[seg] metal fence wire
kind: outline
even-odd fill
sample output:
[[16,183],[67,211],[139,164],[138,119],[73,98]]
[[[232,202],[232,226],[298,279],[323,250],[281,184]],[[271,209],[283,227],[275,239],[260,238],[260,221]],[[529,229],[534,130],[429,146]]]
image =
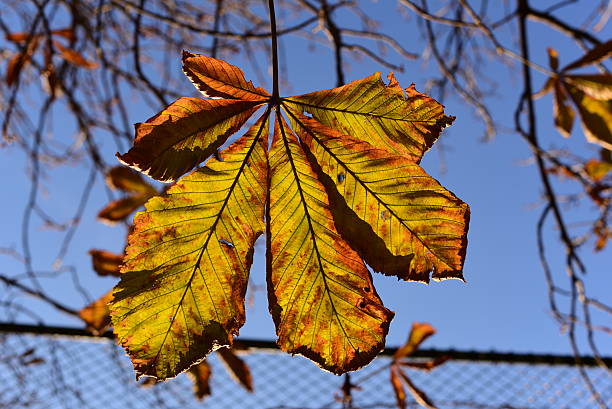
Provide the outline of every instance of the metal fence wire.
[[[249,393],[233,380],[215,353],[208,359],[212,372],[211,385],[212,395],[199,402],[194,396],[192,380],[183,374],[172,380],[146,387],[136,382],[131,364],[122,349],[110,339],[86,337],[78,330],[3,325],[0,332],[0,408],[96,408],[105,409],[122,408],[245,408],[310,409],[347,407],[342,401],[343,378],[323,371],[304,358],[288,356],[269,346],[271,343],[251,341],[242,343],[250,348],[241,355],[252,371],[254,391]],[[429,372],[407,370],[414,384],[425,391],[439,409],[576,409],[597,407],[576,366],[572,365],[572,357],[566,357],[425,350],[420,352],[419,357],[434,356],[450,352],[454,358]],[[392,359],[388,355],[382,355],[367,367],[351,374],[351,383],[358,385],[352,392],[352,409],[397,408],[387,368]],[[612,407],[612,379],[605,369],[595,366],[592,360],[585,360],[586,370],[603,401]],[[418,404],[409,398],[407,408],[418,408]]]

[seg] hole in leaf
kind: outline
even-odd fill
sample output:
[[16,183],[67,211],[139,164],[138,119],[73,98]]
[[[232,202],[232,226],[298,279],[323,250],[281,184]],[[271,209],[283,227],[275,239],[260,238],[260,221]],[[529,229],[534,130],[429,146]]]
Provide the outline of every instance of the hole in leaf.
[[363,291],[367,293],[371,291],[372,290],[368,287],[363,287]]
[[358,306],[360,309],[364,309],[366,304],[364,300],[361,300],[358,305]]
[[229,248],[234,248],[234,244],[226,240],[220,239],[219,242],[220,243],[228,247]]
[[343,173],[339,173],[337,177],[338,183],[342,183],[345,179],[345,175]]
[[389,215],[387,211],[388,210],[384,210],[382,211],[381,212],[381,218],[386,221],[387,220],[389,219]]

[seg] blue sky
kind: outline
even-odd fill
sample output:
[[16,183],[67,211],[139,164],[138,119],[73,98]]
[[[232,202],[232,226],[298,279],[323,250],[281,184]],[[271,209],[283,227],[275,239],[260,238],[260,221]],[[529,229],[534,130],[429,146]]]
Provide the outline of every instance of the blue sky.
[[[439,330],[428,342],[427,347],[527,352],[570,353],[568,341],[549,312],[544,276],[537,255],[535,230],[542,204],[542,190],[536,168],[529,160],[530,152],[519,136],[508,130],[513,128],[512,116],[521,88],[518,62],[507,59],[501,64],[498,56],[492,55],[485,62],[488,79],[496,80],[491,94],[486,100],[501,130],[494,141],[482,143],[484,130],[470,106],[451,93],[444,103],[448,114],[457,116],[457,121],[442,134],[446,172],[441,172],[440,153],[437,145],[425,155],[422,166],[471,207],[471,220],[465,272],[466,283],[452,280],[428,285],[398,281],[392,278],[374,275],[376,287],[386,306],[396,312],[386,344],[397,345],[405,341],[412,321],[427,321]],[[119,252],[123,246],[125,233],[121,227],[109,227],[96,221],[96,215],[107,199],[102,179],[98,179],[80,225],[64,261],[64,266],[72,266],[81,284],[96,298],[114,286],[114,279],[97,277],[92,271],[87,251],[92,248],[108,249]],[[301,39],[289,37],[283,40],[290,87],[283,87],[282,94],[297,94],[333,87],[336,81],[331,51],[322,44],[310,49]],[[23,153],[16,145],[1,149],[0,172],[10,177],[5,185],[0,219],[1,233],[0,246],[21,248],[21,216],[28,197],[27,162]],[[72,166],[62,166],[50,171],[40,192],[41,204],[56,220],[65,221],[74,213],[79,196],[90,169],[81,162]],[[247,322],[240,334],[246,338],[275,339],[274,328],[266,307],[264,245],[260,240],[251,274],[252,281],[260,290],[251,291],[254,302],[247,312]],[[587,157],[597,156],[597,147],[585,144],[581,128],[576,125],[570,139],[563,139],[552,126],[552,99],[548,96],[537,101],[538,131],[544,148],[556,147]],[[370,3],[372,16],[384,21],[382,31],[396,36],[407,50],[417,52],[423,48],[423,41],[415,26],[414,18],[407,19],[380,3]],[[552,46],[560,52],[562,65],[581,55],[581,51],[571,42],[544,26],[530,22],[532,57],[539,65],[548,66],[546,48]],[[609,273],[610,249],[600,253],[592,253],[592,243],[587,243],[580,251],[589,271],[587,286],[593,296],[605,300],[612,285],[612,277]],[[52,272],[62,234],[45,228],[36,216],[31,228],[35,270]],[[394,73],[401,85],[407,87],[412,81],[421,92],[436,68],[421,61],[404,60],[390,51],[388,59],[405,67],[405,73]],[[78,309],[86,303],[73,285],[71,273],[67,272],[56,278],[43,279],[45,289],[55,298]],[[547,249],[555,275],[564,280],[563,250],[557,239],[557,233],[550,222],[546,231]],[[388,70],[365,58],[356,60],[347,55],[346,81],[356,80],[380,70],[385,76]],[[22,303],[40,311],[48,324],[79,326],[80,322],[54,311],[34,300],[20,298]],[[74,128],[59,109],[53,117],[53,138],[61,142],[75,137]],[[157,112],[139,101],[130,101],[130,122],[141,122]],[[576,208],[566,208],[569,224],[593,218],[593,209],[586,203]],[[7,256],[0,255],[0,272],[9,276],[23,272],[23,265]],[[115,148],[110,138],[100,138],[106,162],[113,164]],[[227,60],[243,68],[248,78],[257,83],[255,74],[246,61],[233,57]],[[510,27],[499,38],[508,48],[517,49],[511,37],[517,27]],[[611,338],[597,335],[603,355],[612,355]],[[560,194],[576,189],[570,181],[554,183]],[[185,77],[181,83],[186,95],[197,96]],[[546,79],[542,74],[534,72],[535,89],[539,89]],[[175,75],[180,77],[180,50],[176,50]],[[602,40],[611,36],[607,25],[599,35]],[[260,68],[268,62],[259,58]]]

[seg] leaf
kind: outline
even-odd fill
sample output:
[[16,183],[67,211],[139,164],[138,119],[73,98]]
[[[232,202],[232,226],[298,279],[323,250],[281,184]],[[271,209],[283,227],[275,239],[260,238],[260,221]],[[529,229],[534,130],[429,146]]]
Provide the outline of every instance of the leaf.
[[255,88],[251,81],[247,82],[244,77],[244,73],[239,68],[220,60],[202,55],[183,51],[183,71],[187,77],[191,80],[194,85],[204,96],[214,98],[224,98],[257,101],[266,101],[271,96],[266,91],[260,88]]
[[270,193],[268,217],[268,298],[281,349],[292,354],[301,354],[313,360],[323,368],[337,374],[356,369],[370,362],[384,346],[384,341],[393,313],[385,308],[375,291],[369,272],[357,254],[338,234],[330,211],[327,196],[296,137],[277,114],[274,136],[270,153]]
[[[323,174],[327,175],[327,190],[336,190],[357,218],[367,223],[378,238],[382,239],[390,255],[383,252],[371,253],[370,241],[364,242],[362,233],[344,230],[343,234],[353,246],[359,248],[366,262],[380,272],[395,275],[408,280],[429,282],[431,271],[433,279],[462,278],[462,268],[465,256],[469,207],[424,172],[421,167],[407,159],[348,136],[297,113],[290,113],[294,128],[320,166]],[[406,256],[408,262],[398,265],[393,259],[398,256]],[[353,222],[341,219],[338,223],[346,226]]]
[[63,37],[70,41],[72,41],[76,40],[76,36],[74,30],[71,28],[65,28],[63,29],[59,29],[51,31],[51,34]]
[[158,193],[156,189],[146,182],[143,179],[139,173],[129,168],[122,166],[116,166],[109,170],[106,176],[106,182],[108,186],[115,189],[119,189],[125,192],[148,194],[154,195]]
[[134,196],[130,196],[111,202],[103,209],[98,214],[98,219],[106,223],[112,224],[125,219],[144,204],[150,197],[150,195],[138,195]]
[[612,100],[607,100],[603,101],[593,98],[573,87],[567,87],[572,99],[578,110],[580,116],[581,122],[587,141],[597,144],[607,149],[612,149]]
[[586,172],[592,180],[596,182],[600,181],[610,173],[612,173],[612,163],[592,159],[585,163],[584,168]]
[[408,340],[402,347],[398,349],[394,355],[394,359],[398,359],[406,357],[412,355],[419,347],[421,343],[431,336],[435,334],[435,330],[429,323],[424,323],[414,322],[411,329]]
[[108,304],[112,301],[112,291],[109,291],[100,298],[79,311],[79,316],[87,325],[87,329],[95,335],[100,335],[106,331],[110,325],[111,321],[109,308]]
[[419,389],[410,379],[403,371],[399,371],[399,373],[407,387],[409,391],[417,403],[424,408],[429,409],[438,409],[429,397],[428,397],[426,393]]
[[[214,154],[203,167],[182,178],[163,195],[148,200],[145,212],[137,213],[111,310],[116,334],[133,361],[137,376],[144,375],[167,379],[203,360],[210,351],[230,344],[244,321],[244,299],[255,239],[265,230],[267,235],[267,278],[269,305],[282,351],[304,355],[337,375],[368,364],[383,347],[393,313],[384,307],[374,288],[366,262],[376,270],[412,280],[462,278],[469,208],[417,166],[422,156],[454,118],[444,114],[442,105],[411,87],[403,90],[391,74],[386,86],[377,74],[338,88],[287,98],[273,96],[247,82],[241,70],[223,61],[184,52],[182,68],[202,94],[216,99],[181,98],[137,128],[134,146],[119,159],[134,168],[164,182],[174,180]],[[262,106],[267,105],[264,114],[247,133],[222,152],[216,150]],[[268,118],[275,111],[275,130],[268,164]],[[280,110],[288,115],[295,129],[289,128]]]
[[53,41],[54,48],[57,48],[61,57],[68,62],[76,66],[88,69],[93,69],[98,68],[98,64],[93,61],[87,59],[75,50],[64,47],[61,43],[57,41]]
[[250,370],[246,363],[239,357],[235,354],[233,350],[228,348],[219,348],[217,351],[222,360],[225,364],[229,372],[244,388],[250,392],[253,392],[253,384]]
[[406,394],[400,378],[397,372],[401,371],[397,367],[392,367],[390,371],[390,378],[393,389],[396,397],[397,405],[399,409],[406,409]]
[[570,84],[591,97],[600,100],[607,100],[612,99],[612,75],[608,74],[592,74],[590,75],[569,75],[564,77],[565,82]]
[[404,361],[399,362],[399,365],[415,369],[419,369],[429,371],[436,367],[441,365],[451,359],[451,357],[447,355],[444,355],[432,360],[422,362],[418,362]]
[[566,138],[570,136],[574,120],[574,112],[566,101],[568,97],[565,92],[563,87],[557,81],[554,86],[553,115],[556,128]]
[[120,267],[122,263],[123,259],[123,255],[116,254],[103,250],[91,249],[93,250],[88,251],[92,258],[92,268],[98,275],[103,276],[109,276],[120,277]]
[[237,132],[258,107],[259,102],[240,100],[207,100],[183,97],[173,103],[161,112],[144,123],[137,124],[134,145],[126,154],[118,155],[121,162],[159,181],[173,181],[196,166],[211,155],[233,134]]
[[567,71],[573,69],[600,62],[612,56],[612,39],[606,42],[598,45],[592,49],[587,52],[584,56],[566,66],[562,71]]
[[212,374],[211,369],[209,365],[206,361],[203,361],[191,367],[187,373],[192,380],[193,384],[194,393],[197,399],[201,401],[205,397],[211,395],[210,378]]
[[127,350],[134,364],[138,376],[145,375],[166,379],[175,376],[201,359],[212,350],[230,344],[244,322],[244,300],[255,240],[264,230],[263,218],[267,176],[266,142],[267,112],[249,131],[221,153],[222,161],[212,157],[205,166],[185,177],[163,195],[151,199],[146,205],[146,211],[137,214],[134,220],[135,230],[130,236],[120,282],[115,289],[112,310],[114,328],[119,340]]
[[365,78],[334,89],[324,90],[285,99],[288,105],[299,111],[304,111],[323,124],[334,128],[340,133],[349,135],[385,149],[395,154],[404,156],[414,163],[418,163],[423,155],[433,144],[445,127],[450,125],[455,118],[444,115],[443,106],[430,97],[416,91],[413,83],[406,91],[406,95],[391,73],[388,77],[390,83],[386,86],[381,79],[380,72]]
[[548,55],[549,59],[549,65],[552,70],[556,72],[558,71],[559,64],[558,53],[557,51],[551,48],[547,48]]

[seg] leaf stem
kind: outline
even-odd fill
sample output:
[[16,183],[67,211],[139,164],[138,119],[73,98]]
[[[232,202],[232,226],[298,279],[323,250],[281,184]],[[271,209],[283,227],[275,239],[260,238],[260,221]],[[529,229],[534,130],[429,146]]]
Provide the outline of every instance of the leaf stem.
[[275,17],[274,0],[268,0],[269,8],[271,30],[272,50],[273,77],[273,85],[272,102],[276,104],[279,102],[279,91],[278,68],[278,61],[277,40],[276,21]]

